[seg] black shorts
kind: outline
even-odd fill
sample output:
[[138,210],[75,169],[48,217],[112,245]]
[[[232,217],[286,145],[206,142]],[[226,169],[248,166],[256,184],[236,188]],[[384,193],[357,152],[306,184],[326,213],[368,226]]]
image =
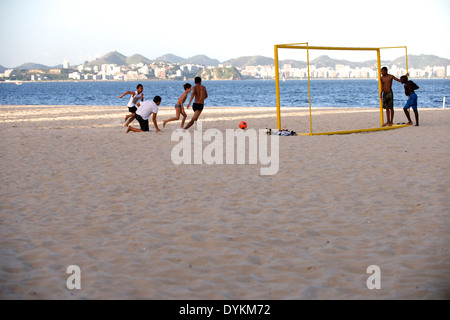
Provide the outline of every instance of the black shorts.
[[194,113],[196,111],[202,111],[204,107],[204,104],[194,103],[193,105],[193,109]]
[[145,132],[148,132],[149,130],[149,124],[148,120],[144,120],[141,116],[136,114],[135,117],[138,122],[139,122],[141,130]]
[[129,111],[129,112],[134,114],[137,110],[138,109],[134,106],[135,107],[128,107]]

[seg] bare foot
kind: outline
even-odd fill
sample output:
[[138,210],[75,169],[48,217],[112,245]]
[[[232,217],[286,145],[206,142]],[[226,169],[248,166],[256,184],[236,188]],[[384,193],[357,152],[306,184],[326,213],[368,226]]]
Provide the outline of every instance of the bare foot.
[[414,125],[417,127],[420,125],[418,124]]
[[163,121],[163,127],[164,129],[167,122],[165,121]]
[[126,133],[129,133],[131,130],[129,126],[128,125]]
[[390,127],[394,124],[391,123],[388,123],[387,126]]
[[389,123],[386,123],[381,126],[384,127],[388,126]]
[[407,125],[412,125],[414,123],[412,122],[408,122]]

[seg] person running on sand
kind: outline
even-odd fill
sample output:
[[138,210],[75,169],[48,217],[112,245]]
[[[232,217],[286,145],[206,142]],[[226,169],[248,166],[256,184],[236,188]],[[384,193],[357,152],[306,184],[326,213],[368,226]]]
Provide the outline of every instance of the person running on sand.
[[137,91],[133,92],[129,91],[126,92],[118,98],[122,99],[125,95],[130,94],[131,96],[127,106],[129,110],[130,114],[125,117],[125,122],[124,126],[127,127],[135,118],[135,114],[137,110],[137,103],[139,100],[144,101],[143,89],[143,85],[140,83],[137,87]]
[[386,109],[387,121],[382,127],[389,126],[393,126],[394,110],[394,96],[392,90],[392,86],[393,80],[399,82],[401,80],[392,75],[388,74],[388,70],[386,66],[381,69],[381,75],[382,91],[380,97],[383,102],[383,108]]
[[207,91],[205,87],[201,85],[202,81],[201,77],[196,77],[195,80],[195,84],[197,84],[193,87],[191,96],[190,101],[187,107],[188,110],[195,97],[195,100],[193,106],[194,115],[190,122],[188,124],[184,129],[189,129],[199,118],[203,110],[204,106],[204,102],[208,97]]
[[186,100],[188,95],[191,91],[191,84],[186,83],[184,86],[185,91],[179,98],[176,105],[175,106],[176,116],[167,120],[163,121],[163,127],[165,127],[168,122],[175,121],[179,120],[180,116],[180,113],[183,117],[183,118],[181,122],[181,128],[183,128],[187,115],[185,112],[183,104],[184,104]]

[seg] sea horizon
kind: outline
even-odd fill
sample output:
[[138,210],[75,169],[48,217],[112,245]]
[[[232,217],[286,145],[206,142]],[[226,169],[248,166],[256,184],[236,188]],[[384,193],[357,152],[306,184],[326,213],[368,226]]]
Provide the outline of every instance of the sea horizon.
[[[0,86],[0,105],[88,105],[111,106],[126,106],[130,96],[119,99],[119,95],[127,91],[134,91],[139,83],[144,84],[144,96],[146,100],[158,95],[163,98],[162,105],[169,106],[174,105],[184,90],[182,85],[187,82],[194,83],[190,79],[185,81],[175,80],[115,81],[91,81],[87,80],[77,81],[24,82],[20,85],[10,82]],[[376,79],[311,79],[311,99],[312,107],[331,108],[335,107],[362,108],[379,108],[378,83]],[[250,79],[248,80],[214,80],[202,82],[208,89],[209,97],[206,101],[206,107],[234,106],[239,107],[276,107],[275,79]],[[419,99],[419,108],[443,108],[443,97],[450,97],[450,79],[412,79],[421,87],[417,92]],[[281,106],[286,107],[309,107],[307,79],[288,79],[284,82],[280,80]],[[403,86],[395,81],[392,86],[394,94],[394,102],[395,108],[403,107],[406,101]]]

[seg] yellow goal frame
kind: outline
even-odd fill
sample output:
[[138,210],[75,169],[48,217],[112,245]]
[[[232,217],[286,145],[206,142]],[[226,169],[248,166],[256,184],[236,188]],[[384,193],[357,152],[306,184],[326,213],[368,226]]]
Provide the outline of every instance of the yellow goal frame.
[[362,47],[332,47],[310,46],[308,42],[304,43],[280,44],[274,46],[275,62],[275,78],[276,86],[277,108],[277,124],[278,130],[281,130],[281,114],[280,91],[280,83],[279,64],[278,53],[279,49],[302,49],[307,51],[308,84],[309,104],[309,116],[310,128],[309,133],[301,133],[298,135],[306,135],[310,136],[317,135],[325,135],[344,134],[395,129],[405,127],[408,125],[394,125],[390,127],[382,127],[384,123],[383,106],[381,97],[379,98],[380,108],[380,127],[367,129],[361,129],[344,131],[328,132],[313,133],[312,124],[311,92],[310,81],[311,83],[310,72],[309,50],[333,50],[356,51],[377,51],[378,82],[379,86],[379,96],[381,96],[382,89],[381,78],[381,49],[398,49],[405,48],[406,68],[408,74],[408,59],[407,48],[406,46],[384,47],[360,48]]

